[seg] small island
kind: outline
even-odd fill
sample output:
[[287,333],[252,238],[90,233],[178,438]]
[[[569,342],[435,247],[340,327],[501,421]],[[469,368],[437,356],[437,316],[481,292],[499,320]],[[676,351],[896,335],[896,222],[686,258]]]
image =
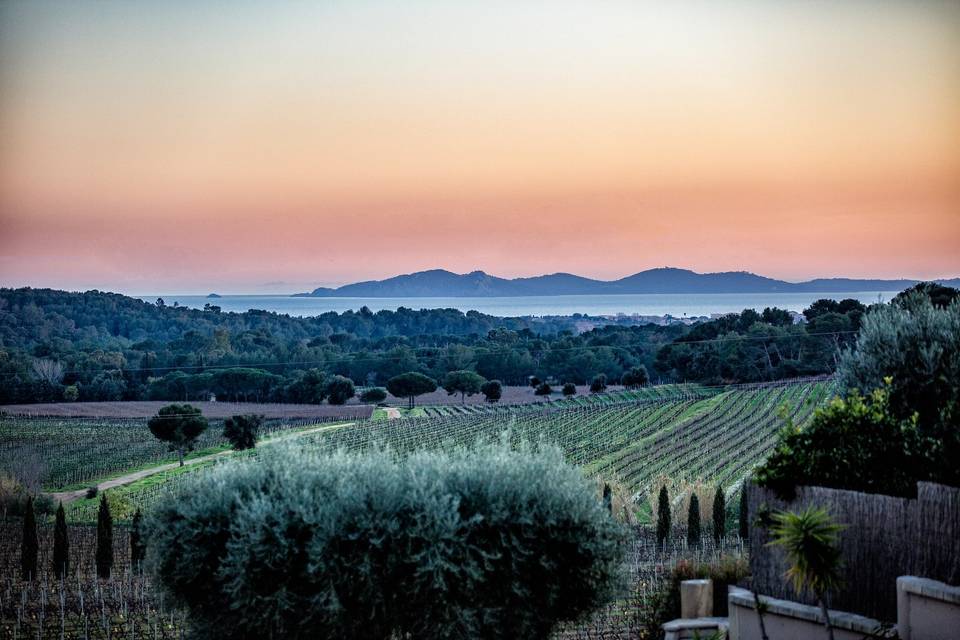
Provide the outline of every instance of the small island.
[[218,299],[222,297],[222,296],[216,293],[211,293],[206,296],[206,298],[211,299]]

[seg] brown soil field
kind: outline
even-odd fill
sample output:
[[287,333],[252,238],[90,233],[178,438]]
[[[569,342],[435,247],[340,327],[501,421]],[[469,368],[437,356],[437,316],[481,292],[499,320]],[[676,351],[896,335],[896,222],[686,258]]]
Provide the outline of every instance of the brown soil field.
[[[352,419],[369,417],[374,409],[369,405],[352,404],[341,406],[297,404],[210,402],[191,401],[190,404],[200,409],[207,418],[222,418],[245,413],[261,414],[268,418],[337,418]],[[172,403],[167,401],[118,401],[116,402],[85,402],[6,405],[0,406],[0,410],[9,414],[64,417],[93,417],[128,418],[151,417],[162,407]]]
[[[357,404],[355,400],[346,405],[340,406],[302,404],[187,401],[200,409],[208,418],[222,418],[245,413],[257,413],[269,418],[308,418],[359,419],[369,417],[373,410],[372,405]],[[161,407],[174,401],[115,401],[111,402],[74,402],[0,405],[0,411],[15,415],[27,415],[61,417],[137,418],[154,416]],[[547,401],[545,397],[535,396],[533,388],[525,386],[504,386],[500,404],[524,404]],[[419,396],[416,400],[416,406],[461,404],[460,395],[448,395],[442,388],[432,393]],[[407,400],[388,395],[385,405],[403,407],[407,405]],[[484,404],[485,400],[481,393],[465,398],[465,404]],[[589,395],[589,387],[581,384],[577,389],[577,395]],[[556,385],[550,399],[561,398],[560,385]],[[610,385],[607,390],[614,391],[621,387]]]

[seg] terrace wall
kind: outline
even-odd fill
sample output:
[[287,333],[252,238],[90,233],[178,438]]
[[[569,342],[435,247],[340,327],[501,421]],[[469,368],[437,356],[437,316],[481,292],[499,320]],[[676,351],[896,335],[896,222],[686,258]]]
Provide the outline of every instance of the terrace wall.
[[[920,576],[953,585],[960,585],[960,489],[929,483],[918,483],[917,499],[909,499],[818,487],[798,487],[795,501],[789,503],[777,498],[773,492],[748,483],[747,496],[751,523],[763,512],[784,509],[796,510],[809,505],[825,507],[837,521],[848,527],[839,537],[843,561],[842,577],[845,588],[831,598],[830,607],[888,621],[897,620],[897,577],[907,575]],[[770,540],[769,530],[754,524],[750,530],[750,562],[754,588],[763,595],[814,605],[816,601],[811,593],[797,593],[784,577],[788,565],[781,549],[766,545]]]
[[[825,637],[824,619],[819,607],[761,596],[761,602],[767,607],[763,617],[768,637],[778,640],[805,640]],[[762,640],[760,625],[752,592],[732,586],[729,591],[729,637],[733,640]],[[887,638],[894,634],[884,630],[877,620],[847,612],[830,610],[835,640],[863,640],[868,637]]]
[[936,581],[904,575],[897,580],[898,606],[898,633],[901,640],[940,640],[960,633],[960,587],[952,587]]

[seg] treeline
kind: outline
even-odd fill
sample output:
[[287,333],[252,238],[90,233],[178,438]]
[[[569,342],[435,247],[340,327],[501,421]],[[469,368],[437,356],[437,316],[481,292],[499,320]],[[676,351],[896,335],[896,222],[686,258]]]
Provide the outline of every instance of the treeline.
[[728,382],[752,382],[815,375],[835,371],[842,350],[853,346],[867,307],[857,300],[849,299],[838,301],[823,299],[815,302],[803,312],[806,322],[796,323],[787,311],[767,308],[761,313],[749,310],[693,326],[687,334],[658,351],[654,370],[670,379],[694,381],[713,384]]
[[318,374],[346,376],[361,386],[382,386],[391,377],[414,370],[439,380],[449,371],[471,370],[508,384],[526,384],[530,374],[582,381],[604,371],[612,380],[637,363],[651,365],[657,348],[687,331],[683,326],[612,327],[582,336],[573,336],[576,318],[503,318],[452,309],[337,312],[302,318],[255,310],[242,313],[225,313],[212,306],[204,311],[145,301],[120,295],[95,291],[79,293],[27,288],[0,290],[0,403],[144,399],[195,400],[211,393],[228,400],[291,401],[313,397]]
[[314,402],[320,380],[340,375],[360,386],[383,386],[390,377],[416,371],[439,381],[450,371],[468,370],[509,385],[527,384],[532,376],[558,383],[586,384],[601,373],[613,384],[634,367],[645,366],[654,381],[751,382],[832,372],[842,349],[852,344],[868,308],[854,300],[819,300],[803,313],[807,322],[797,324],[785,310],[746,311],[690,326],[680,325],[607,326],[575,335],[570,319],[502,318],[452,309],[343,312],[303,318],[255,310],[242,313],[222,313],[215,306],[204,310],[176,307],[98,291],[74,293],[42,289],[0,289],[0,403],[88,400],[197,400],[213,395],[225,400]]

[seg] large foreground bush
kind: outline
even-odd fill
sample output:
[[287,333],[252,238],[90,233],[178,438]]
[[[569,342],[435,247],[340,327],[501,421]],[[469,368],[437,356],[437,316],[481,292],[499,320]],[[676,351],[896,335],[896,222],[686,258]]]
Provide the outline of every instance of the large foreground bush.
[[759,486],[771,488],[784,499],[793,499],[797,485],[812,485],[864,492],[911,497],[916,496],[916,482],[926,478],[930,471],[916,426],[916,420],[899,420],[890,413],[888,386],[863,398],[856,389],[848,398],[835,398],[825,407],[818,410],[809,426],[799,429],[791,425],[782,432],[777,446],[764,464],[755,471],[754,480]]
[[[818,410],[809,427],[785,429],[773,454],[754,476],[758,485],[771,488],[789,499],[797,485],[812,485],[908,497],[916,496],[916,482],[925,480],[960,487],[960,369],[960,302],[939,288],[925,285],[896,298],[895,304],[875,306],[863,319],[855,350],[844,351],[836,376],[845,397],[835,399],[827,406]],[[940,296],[942,304],[933,304],[929,291]]]
[[402,461],[387,453],[318,455],[280,446],[261,455],[261,461],[232,465],[210,474],[155,511],[149,521],[148,561],[160,583],[188,613],[199,638],[392,638],[409,633],[414,638],[546,638],[557,623],[578,618],[605,603],[613,594],[622,557],[623,533],[577,470],[565,464],[558,450],[516,452],[494,446],[456,454],[420,453]]
[[936,306],[922,290],[900,298],[898,304],[885,305],[872,310],[864,319],[855,350],[844,354],[837,372],[840,385],[848,391],[858,390],[865,395],[878,388],[886,388],[889,393],[889,412],[899,420],[915,420],[918,434],[922,440],[926,460],[921,478],[956,486],[960,485],[960,349],[960,299],[947,304],[947,298],[942,299],[945,307]]

